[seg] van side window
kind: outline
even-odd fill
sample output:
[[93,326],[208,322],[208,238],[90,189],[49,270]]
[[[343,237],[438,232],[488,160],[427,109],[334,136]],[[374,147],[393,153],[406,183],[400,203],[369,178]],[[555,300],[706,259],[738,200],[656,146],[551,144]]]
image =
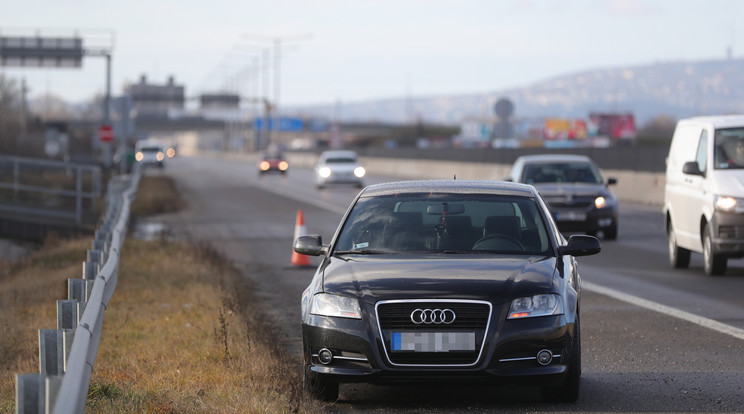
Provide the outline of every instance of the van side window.
[[705,172],[707,165],[707,147],[708,135],[707,130],[703,130],[701,134],[698,147],[696,156],[696,160],[698,167],[701,172]]

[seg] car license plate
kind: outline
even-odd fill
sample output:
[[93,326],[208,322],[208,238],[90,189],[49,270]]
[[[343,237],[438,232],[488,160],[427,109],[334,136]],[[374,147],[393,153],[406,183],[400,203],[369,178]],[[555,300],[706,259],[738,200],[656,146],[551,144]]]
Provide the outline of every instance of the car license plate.
[[556,220],[565,221],[586,221],[586,212],[574,212],[570,211],[568,212],[564,212],[556,213]]
[[470,351],[475,351],[475,332],[393,332],[391,336],[391,347],[392,351],[433,352]]

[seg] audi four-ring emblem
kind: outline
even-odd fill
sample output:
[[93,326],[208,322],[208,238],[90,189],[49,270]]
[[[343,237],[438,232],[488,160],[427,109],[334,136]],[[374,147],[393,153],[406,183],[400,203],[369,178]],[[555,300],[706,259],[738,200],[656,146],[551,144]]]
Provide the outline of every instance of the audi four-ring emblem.
[[456,318],[456,315],[454,311],[450,309],[415,309],[410,316],[411,321],[415,324],[450,324],[454,322]]

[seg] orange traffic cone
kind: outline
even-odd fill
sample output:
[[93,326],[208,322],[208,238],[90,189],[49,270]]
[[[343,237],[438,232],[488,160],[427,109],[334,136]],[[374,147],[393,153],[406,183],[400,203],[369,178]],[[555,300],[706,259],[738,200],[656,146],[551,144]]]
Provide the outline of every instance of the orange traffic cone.
[[[297,212],[295,229],[294,234],[294,240],[295,240],[302,236],[306,235],[306,229],[304,219],[303,211],[301,209]],[[311,264],[309,256],[303,255],[298,253],[293,250],[292,254],[291,263],[292,266],[299,266],[304,267],[311,266]]]

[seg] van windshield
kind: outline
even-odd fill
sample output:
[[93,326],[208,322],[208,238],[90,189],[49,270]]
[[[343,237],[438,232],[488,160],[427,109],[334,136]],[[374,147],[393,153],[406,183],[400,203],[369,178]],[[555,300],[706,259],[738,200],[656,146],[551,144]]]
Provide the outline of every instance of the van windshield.
[[715,131],[714,152],[714,169],[744,169],[744,128],[739,128],[733,128],[719,129]]

